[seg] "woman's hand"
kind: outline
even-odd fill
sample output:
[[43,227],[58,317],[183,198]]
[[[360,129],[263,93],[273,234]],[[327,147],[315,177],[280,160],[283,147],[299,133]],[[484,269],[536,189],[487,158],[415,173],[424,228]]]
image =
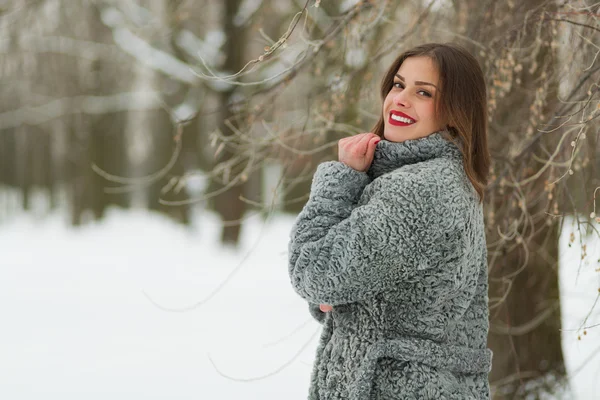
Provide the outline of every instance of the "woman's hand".
[[328,312],[332,310],[332,306],[324,304],[320,304],[320,306],[319,307],[322,312]]
[[373,160],[376,145],[381,139],[380,137],[372,133],[365,133],[342,139],[338,143],[338,157],[339,161],[360,172],[366,172],[370,166]]

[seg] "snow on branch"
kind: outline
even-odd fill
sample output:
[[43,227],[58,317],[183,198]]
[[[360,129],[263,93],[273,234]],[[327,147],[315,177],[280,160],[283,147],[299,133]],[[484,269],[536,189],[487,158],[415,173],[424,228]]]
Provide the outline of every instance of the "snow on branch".
[[0,130],[17,127],[23,124],[34,125],[40,124],[70,114],[82,113],[89,114],[101,114],[112,112],[131,110],[142,110],[160,108],[163,104],[160,100],[160,93],[151,91],[138,91],[136,92],[128,92],[107,96],[80,96],[58,99],[49,102],[39,106],[26,106],[18,109],[0,113]]
[[101,18],[104,24],[112,30],[113,34],[113,38],[117,46],[143,64],[148,67],[161,72],[174,79],[194,86],[199,80],[192,71],[192,67],[166,52],[153,47],[144,40],[129,30],[125,25],[123,16],[120,11],[113,7],[107,7],[101,11]]
[[206,60],[207,64],[213,67],[218,67],[222,62],[224,55],[220,50],[226,39],[225,34],[221,31],[211,31],[206,34],[206,38],[204,41],[188,30],[182,30],[178,35],[176,39],[177,46],[186,52],[190,56],[199,61]]
[[236,26],[242,26],[249,22],[249,21],[259,8],[262,4],[262,0],[244,0],[239,7],[236,15],[235,16],[233,21]]
[[[84,40],[61,36],[22,36],[19,40],[19,51],[24,51],[36,53],[57,53],[89,60],[92,61],[98,58],[99,55],[109,59],[114,59],[122,54],[114,44],[106,44],[93,41]],[[0,40],[0,54],[9,54],[11,51],[8,39]]]

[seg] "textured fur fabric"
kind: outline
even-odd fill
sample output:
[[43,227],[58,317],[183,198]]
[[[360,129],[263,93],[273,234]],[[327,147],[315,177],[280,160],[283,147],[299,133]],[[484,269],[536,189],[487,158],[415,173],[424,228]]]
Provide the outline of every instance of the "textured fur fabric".
[[[464,173],[460,149],[447,139],[447,132],[441,131],[423,138],[396,143],[383,140],[377,144],[373,164],[367,173],[356,171],[342,163],[334,161],[320,164],[313,178],[310,198],[294,224],[289,245],[289,275],[295,291],[308,302],[310,313],[324,325],[312,374],[309,400],[428,399],[490,399],[488,375],[491,367],[491,351],[486,348],[488,328],[487,255],[482,209],[475,191]],[[322,313],[318,307],[319,303],[333,305],[333,311]]]

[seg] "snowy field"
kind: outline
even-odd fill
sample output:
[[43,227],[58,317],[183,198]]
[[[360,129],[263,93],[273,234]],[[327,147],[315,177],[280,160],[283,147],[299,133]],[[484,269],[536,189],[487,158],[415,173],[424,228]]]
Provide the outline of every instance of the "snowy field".
[[[305,304],[292,290],[288,280],[286,246],[293,217],[277,215],[265,222],[251,217],[244,227],[241,250],[235,251],[218,245],[219,222],[213,214],[204,213],[196,218],[192,230],[186,230],[163,217],[143,211],[129,212],[111,210],[104,222],[75,229],[66,226],[64,215],[54,214],[39,221],[24,215],[5,218],[0,227],[0,317],[0,399],[14,400],[173,399],[217,400],[224,399],[298,400],[306,398],[310,373],[320,327],[309,315]],[[587,330],[587,334],[577,331],[598,296],[600,245],[590,242],[587,248],[589,264],[584,263],[579,274],[579,254],[576,246],[568,248],[570,229],[566,229],[561,241],[561,282],[564,350],[576,400],[600,399],[600,327]],[[588,325],[600,323],[600,313],[596,309],[587,321]]]

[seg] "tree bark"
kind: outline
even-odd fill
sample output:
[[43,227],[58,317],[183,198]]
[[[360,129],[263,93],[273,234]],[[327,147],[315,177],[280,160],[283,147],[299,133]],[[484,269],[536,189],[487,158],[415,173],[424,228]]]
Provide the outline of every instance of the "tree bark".
[[[234,185],[221,194],[215,197],[213,203],[215,211],[220,215],[223,224],[221,230],[221,243],[235,246],[238,244],[241,230],[241,220],[246,210],[246,204],[239,199],[244,192],[246,184],[242,182]],[[224,0],[223,27],[226,37],[224,48],[226,59],[222,69],[231,73],[237,72],[243,67],[245,42],[243,26],[234,25],[234,18],[241,4],[241,0]],[[231,128],[226,125],[225,121],[230,121],[234,128],[240,127],[230,105],[237,87],[234,86],[220,94],[221,111],[219,115],[219,129],[224,136],[231,137],[235,135]],[[224,187],[241,172],[241,162],[227,172],[228,178],[226,177],[219,182],[213,182],[209,187],[209,191],[220,190]],[[217,161],[219,163],[226,163],[236,158],[236,151],[226,145]]]
[[73,115],[69,124],[69,149],[68,151],[70,162],[67,166],[67,173],[69,177],[69,187],[71,196],[71,224],[74,226],[80,226],[84,222],[83,217],[84,211],[89,208],[89,195],[90,169],[91,162],[89,150],[89,132],[85,117],[79,114]]
[[[480,46],[467,45],[480,60],[488,78],[488,94],[493,103],[489,132],[490,147],[494,160],[492,172],[492,186],[486,194],[485,210],[488,244],[494,244],[489,250],[490,282],[490,334],[487,343],[494,353],[493,365],[490,378],[495,399],[537,398],[542,391],[551,392],[557,388],[553,385],[564,377],[565,372],[561,342],[561,323],[558,281],[558,249],[559,229],[557,220],[549,219],[546,212],[551,212],[556,198],[549,197],[545,184],[553,178],[551,168],[530,183],[518,188],[493,181],[495,177],[507,170],[511,171],[505,178],[510,181],[521,181],[539,171],[541,164],[529,157],[513,158],[511,147],[525,143],[539,127],[546,123],[557,102],[558,81],[554,72],[558,63],[555,51],[549,44],[552,34],[550,25],[539,21],[539,13],[543,8],[552,10],[556,8],[543,0],[522,1],[512,8],[497,2],[482,2],[466,0],[459,9],[458,16],[475,15],[479,17],[469,19],[465,35],[478,41],[488,48],[482,57]],[[548,157],[543,149],[554,149],[558,143],[554,136],[548,135],[537,142],[531,152],[541,157]]]
[[32,149],[34,145],[34,141],[32,139],[32,133],[27,126],[22,125],[16,129],[18,152],[22,156],[17,158],[18,166],[17,173],[19,185],[22,196],[22,207],[24,211],[29,211],[31,207],[31,195],[33,184],[32,161]]

